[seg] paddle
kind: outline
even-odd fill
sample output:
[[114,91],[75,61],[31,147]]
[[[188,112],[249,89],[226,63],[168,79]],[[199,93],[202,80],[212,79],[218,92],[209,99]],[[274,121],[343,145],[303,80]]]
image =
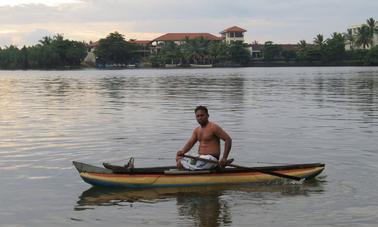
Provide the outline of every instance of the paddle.
[[[239,168],[256,171],[259,172],[266,174],[267,174],[280,177],[298,181],[300,181],[304,178],[288,175],[272,171],[260,169],[260,168],[247,167],[233,164],[227,164],[227,166],[229,166]],[[202,158],[189,155],[182,155],[185,157],[197,160],[213,163],[217,163],[218,165],[218,161],[211,160],[205,159]]]

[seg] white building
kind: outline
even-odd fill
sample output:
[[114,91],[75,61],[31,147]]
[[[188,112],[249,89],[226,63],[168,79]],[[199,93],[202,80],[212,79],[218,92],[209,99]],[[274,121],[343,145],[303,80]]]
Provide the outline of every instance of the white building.
[[228,43],[232,42],[233,41],[242,41],[244,44],[244,32],[248,31],[244,29],[237,26],[233,26],[231,27],[226,29],[219,33],[221,34],[223,39]]

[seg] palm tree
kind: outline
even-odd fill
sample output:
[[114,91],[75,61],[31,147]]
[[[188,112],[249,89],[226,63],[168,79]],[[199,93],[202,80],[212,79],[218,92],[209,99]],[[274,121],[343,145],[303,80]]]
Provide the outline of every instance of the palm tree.
[[43,45],[47,45],[51,44],[52,40],[52,38],[48,36],[43,37],[41,40],[38,41]]
[[300,40],[298,44],[298,45],[300,48],[304,48],[308,45],[307,44],[305,40]]
[[355,40],[356,40],[355,36],[353,34],[352,29],[347,29],[347,33],[344,33],[344,39],[347,41],[349,41],[350,49],[353,49]]
[[374,42],[374,36],[377,35],[378,35],[378,30],[377,21],[376,21],[372,18],[370,18],[367,20],[367,24],[369,28],[371,39],[371,46],[373,46]]
[[369,18],[367,21],[367,24],[369,28],[370,34],[371,36],[375,36],[373,35],[378,33],[378,27],[376,26],[376,22],[373,18]]
[[337,32],[334,32],[331,36],[332,40],[333,39],[341,40],[344,39],[344,38],[342,34]]
[[314,39],[314,44],[318,46],[322,46],[324,43],[324,38],[322,34],[318,34]]
[[362,46],[364,50],[366,47],[368,47],[372,45],[372,41],[373,41],[370,31],[370,29],[368,25],[365,24],[358,28],[356,43],[358,46]]

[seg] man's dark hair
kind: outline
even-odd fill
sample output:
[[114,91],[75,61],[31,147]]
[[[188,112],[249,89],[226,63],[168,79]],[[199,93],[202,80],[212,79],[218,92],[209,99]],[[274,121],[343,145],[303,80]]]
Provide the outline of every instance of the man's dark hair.
[[202,110],[203,111],[208,115],[209,115],[208,112],[208,111],[207,107],[201,105],[196,107],[194,112],[196,113],[198,110]]

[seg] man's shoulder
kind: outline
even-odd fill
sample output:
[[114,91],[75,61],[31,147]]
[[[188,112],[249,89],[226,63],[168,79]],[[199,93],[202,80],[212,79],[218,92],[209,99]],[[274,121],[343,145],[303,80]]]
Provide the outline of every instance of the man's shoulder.
[[218,124],[213,122],[209,122],[209,126],[214,129],[221,128]]

